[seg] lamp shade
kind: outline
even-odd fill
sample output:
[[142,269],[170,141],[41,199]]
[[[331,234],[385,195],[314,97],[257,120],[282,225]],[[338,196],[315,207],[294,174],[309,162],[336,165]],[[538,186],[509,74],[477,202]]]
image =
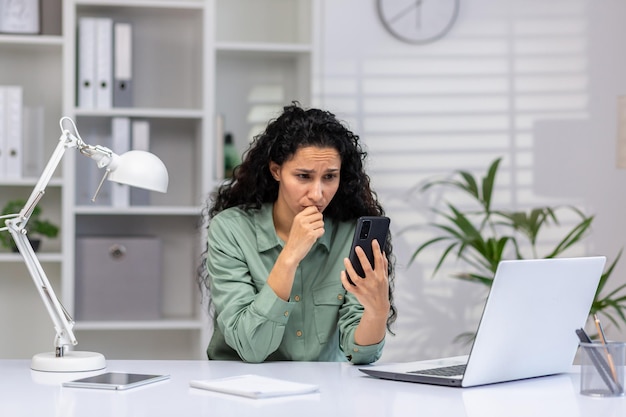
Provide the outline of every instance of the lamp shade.
[[168,187],[169,178],[166,166],[158,157],[151,153],[137,150],[132,150],[119,156],[116,169],[111,171],[108,177],[109,180],[115,182],[149,190],[165,193]]

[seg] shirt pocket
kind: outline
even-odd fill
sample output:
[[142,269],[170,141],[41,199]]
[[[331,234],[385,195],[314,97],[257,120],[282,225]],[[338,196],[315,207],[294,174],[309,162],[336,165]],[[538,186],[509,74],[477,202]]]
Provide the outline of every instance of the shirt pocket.
[[313,293],[314,313],[315,323],[319,342],[324,345],[328,340],[337,330],[339,311],[344,302],[346,292],[342,286],[332,285],[314,289]]

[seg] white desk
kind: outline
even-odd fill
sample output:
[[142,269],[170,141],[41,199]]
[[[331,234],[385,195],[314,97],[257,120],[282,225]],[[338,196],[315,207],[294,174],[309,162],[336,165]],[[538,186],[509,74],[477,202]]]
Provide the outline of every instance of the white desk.
[[[108,361],[107,370],[143,373],[166,373],[172,375],[170,380],[121,392],[61,387],[62,380],[75,379],[77,375],[49,374],[31,371],[27,360],[0,360],[0,417],[56,416],[63,417],[143,417],[244,416],[299,417],[356,416],[360,417],[409,416],[422,416],[487,417],[491,416],[562,417],[621,417],[626,416],[626,398],[598,399],[580,396],[577,368],[570,374],[464,389],[379,380],[364,375],[353,365],[342,363],[315,363],[279,362],[260,364],[246,364],[238,362],[201,361]],[[193,379],[210,379],[249,373],[320,385],[320,392],[303,396],[255,400],[190,388],[189,381]]]

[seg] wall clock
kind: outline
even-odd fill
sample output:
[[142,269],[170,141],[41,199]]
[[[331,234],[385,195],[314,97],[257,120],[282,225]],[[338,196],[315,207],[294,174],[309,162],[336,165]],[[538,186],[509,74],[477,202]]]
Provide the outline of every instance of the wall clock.
[[460,0],[376,0],[378,16],[385,29],[393,36],[402,41],[414,44],[423,44],[435,41],[446,35],[454,24],[458,16]]

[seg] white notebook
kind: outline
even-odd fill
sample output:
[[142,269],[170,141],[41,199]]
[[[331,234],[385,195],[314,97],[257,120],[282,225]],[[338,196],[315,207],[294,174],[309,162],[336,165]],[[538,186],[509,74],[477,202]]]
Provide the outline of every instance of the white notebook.
[[308,394],[316,392],[320,389],[317,385],[300,383],[255,375],[247,374],[219,379],[205,380],[194,380],[190,381],[190,386],[196,388],[253,398],[264,398],[280,396]]

